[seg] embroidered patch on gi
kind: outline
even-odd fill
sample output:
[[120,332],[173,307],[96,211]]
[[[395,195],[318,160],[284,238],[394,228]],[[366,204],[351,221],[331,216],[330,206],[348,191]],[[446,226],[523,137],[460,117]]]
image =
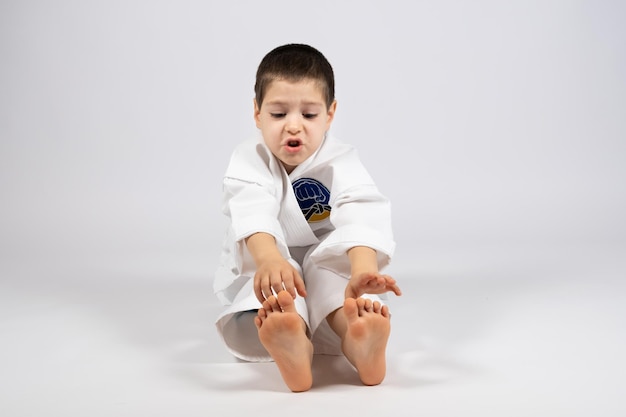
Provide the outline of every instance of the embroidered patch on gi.
[[308,222],[317,222],[325,219],[329,217],[331,209],[329,204],[330,198],[330,191],[320,182],[311,178],[302,178],[295,181],[293,184],[294,193],[304,216]]

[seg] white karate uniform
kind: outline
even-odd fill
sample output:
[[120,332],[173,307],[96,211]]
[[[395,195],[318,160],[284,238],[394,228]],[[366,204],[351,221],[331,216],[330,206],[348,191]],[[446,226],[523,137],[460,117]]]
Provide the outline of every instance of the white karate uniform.
[[307,288],[307,298],[297,297],[295,301],[296,308],[306,323],[315,347],[315,353],[339,354],[339,339],[330,329],[325,319],[328,314],[343,305],[345,287],[350,276],[350,266],[347,251],[354,246],[366,246],[376,250],[379,269],[383,269],[389,263],[395,247],[391,224],[390,203],[379,191],[359,159],[354,148],[328,135],[314,154],[288,174],[278,159],[274,157],[260,136],[239,144],[233,153],[223,181],[223,211],[231,220],[223,244],[220,265],[216,272],[214,283],[215,294],[223,304],[229,306],[218,318],[216,324],[219,332],[230,351],[239,358],[251,361],[271,360],[260,343],[251,315],[242,312],[255,311],[261,306],[252,289],[255,266],[244,239],[257,232],[265,232],[274,236],[280,253],[299,270]]

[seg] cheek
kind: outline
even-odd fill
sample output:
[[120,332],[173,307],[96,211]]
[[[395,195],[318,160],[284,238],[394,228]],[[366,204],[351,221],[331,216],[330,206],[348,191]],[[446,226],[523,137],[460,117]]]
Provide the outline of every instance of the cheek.
[[264,135],[269,141],[274,142],[280,142],[281,138],[282,130],[279,126],[273,125],[266,125],[262,131]]
[[282,131],[282,127],[279,125],[274,123],[274,124],[269,125],[267,130],[275,135],[279,135]]
[[266,133],[270,133],[276,131],[276,127],[275,123],[272,123],[272,121],[267,119],[260,119],[257,123],[257,127],[259,127],[262,131]]

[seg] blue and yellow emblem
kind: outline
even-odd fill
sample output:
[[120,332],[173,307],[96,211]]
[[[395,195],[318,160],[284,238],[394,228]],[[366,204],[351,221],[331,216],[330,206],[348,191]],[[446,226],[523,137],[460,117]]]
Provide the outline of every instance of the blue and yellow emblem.
[[311,178],[303,178],[296,180],[293,184],[293,189],[299,205],[305,218],[309,223],[324,220],[330,216],[331,208],[329,204],[330,198],[330,191],[320,182]]

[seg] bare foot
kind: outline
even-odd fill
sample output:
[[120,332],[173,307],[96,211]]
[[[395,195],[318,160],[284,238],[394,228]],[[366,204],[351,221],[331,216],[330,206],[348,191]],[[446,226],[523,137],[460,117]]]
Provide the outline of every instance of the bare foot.
[[255,318],[255,323],[258,329],[260,341],[267,350],[276,363],[287,386],[294,392],[308,391],[312,385],[312,378],[311,365],[313,353],[313,345],[306,335],[306,325],[297,312],[292,297],[288,292],[283,290],[275,296],[271,296],[263,302],[263,308],[259,309],[258,314]]
[[387,306],[383,306],[377,301],[373,302],[369,299],[357,298],[347,298],[344,302],[343,312],[346,318],[348,327],[342,342],[342,349],[347,359],[355,366],[362,382],[366,385],[376,385],[382,382],[386,373],[386,347],[390,332],[390,314]]

